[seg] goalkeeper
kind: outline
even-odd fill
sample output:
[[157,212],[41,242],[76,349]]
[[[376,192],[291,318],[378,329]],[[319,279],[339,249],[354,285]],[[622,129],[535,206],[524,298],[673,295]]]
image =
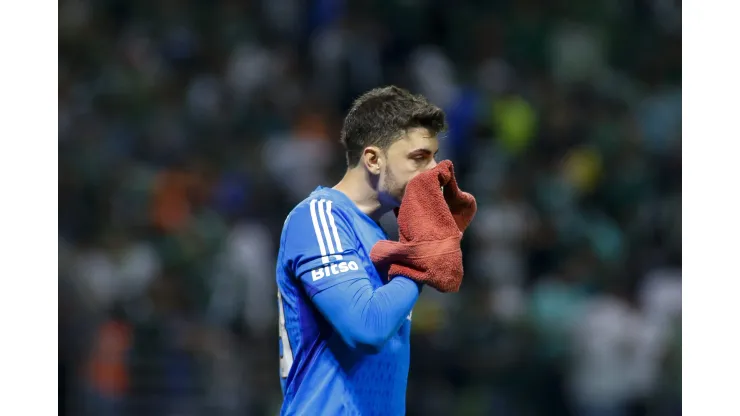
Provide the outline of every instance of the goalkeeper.
[[[387,242],[387,236],[378,223],[381,216],[399,207],[410,180],[437,167],[438,134],[446,128],[444,112],[423,98],[396,87],[374,89],[358,98],[344,120],[341,139],[346,149],[348,169],[341,181],[334,188],[319,187],[291,211],[284,224],[276,267],[279,316],[280,379],[284,399],[280,415],[404,415],[409,364],[411,312],[424,284],[458,290],[462,267],[451,268],[448,278],[428,271],[434,267],[389,260],[388,264],[373,263],[370,254],[376,243],[399,244],[386,251],[397,256],[405,247],[418,246],[412,236],[397,243]],[[436,192],[442,195],[439,187],[454,179],[450,165],[436,185]],[[459,256],[459,241],[464,225],[454,231]],[[454,277],[459,282],[437,282]],[[390,268],[410,273],[389,273]]]

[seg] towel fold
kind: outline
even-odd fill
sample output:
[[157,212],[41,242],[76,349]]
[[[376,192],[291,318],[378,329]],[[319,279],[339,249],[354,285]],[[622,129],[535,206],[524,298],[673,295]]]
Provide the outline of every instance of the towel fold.
[[433,287],[441,292],[457,292],[462,282],[463,274],[462,254],[460,243],[463,233],[473,219],[477,209],[475,198],[470,194],[460,190],[455,179],[452,161],[446,160],[441,162],[434,168],[418,175],[408,183],[401,205],[396,211],[399,229],[399,242],[381,240],[373,246],[370,255],[373,262],[377,265],[389,265],[388,278],[401,275]]

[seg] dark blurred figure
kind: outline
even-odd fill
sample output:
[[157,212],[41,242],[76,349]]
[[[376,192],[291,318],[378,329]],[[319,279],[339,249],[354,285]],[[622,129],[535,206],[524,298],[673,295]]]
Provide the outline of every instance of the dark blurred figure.
[[[466,278],[459,293],[446,297],[425,289],[413,314],[408,414],[539,415],[597,412],[663,416],[681,414],[681,1],[410,1],[284,0],[220,1],[62,0],[59,4],[59,82],[60,406],[73,415],[211,415],[276,414],[279,403],[275,258],[285,214],[316,186],[336,183],[346,168],[338,138],[338,122],[357,95],[379,85],[395,84],[425,96],[448,113],[450,129],[440,143],[440,159],[452,158],[461,187],[477,196],[480,208],[463,242]],[[610,280],[629,284],[630,298],[605,288]],[[393,216],[382,219],[395,239]]]
[[174,279],[180,278],[175,271],[171,271],[154,281],[150,289],[150,309],[147,314],[138,318],[130,330],[133,342],[130,348],[127,371],[130,379],[126,404],[126,414],[135,415],[167,415],[174,414],[187,415],[198,414],[200,410],[192,398],[197,396],[200,386],[197,385],[196,355],[200,341],[196,323],[188,319],[187,300]]

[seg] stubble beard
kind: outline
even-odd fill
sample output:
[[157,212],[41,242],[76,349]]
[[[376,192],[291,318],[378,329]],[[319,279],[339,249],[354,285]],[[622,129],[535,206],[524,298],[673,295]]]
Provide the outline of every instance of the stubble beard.
[[387,194],[392,197],[395,201],[397,205],[400,205],[402,199],[405,192],[406,185],[400,186],[398,181],[390,169],[386,169],[384,176],[383,186]]

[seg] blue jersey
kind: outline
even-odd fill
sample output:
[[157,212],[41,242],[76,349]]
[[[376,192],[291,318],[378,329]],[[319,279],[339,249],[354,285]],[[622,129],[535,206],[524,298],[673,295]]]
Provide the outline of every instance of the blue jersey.
[[279,321],[280,377],[284,400],[280,415],[376,415],[391,416],[405,414],[405,399],[409,365],[411,310],[420,293],[421,286],[402,276],[396,277],[386,284],[385,272],[376,269],[369,257],[372,246],[387,236],[380,226],[363,212],[344,194],[331,188],[319,187],[290,213],[283,227],[276,270],[277,276]]

